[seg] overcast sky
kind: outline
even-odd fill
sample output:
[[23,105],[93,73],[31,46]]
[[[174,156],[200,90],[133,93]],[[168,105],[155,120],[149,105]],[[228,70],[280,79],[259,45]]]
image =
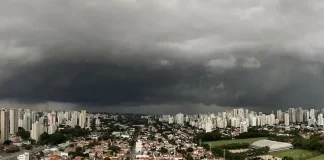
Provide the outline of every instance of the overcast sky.
[[214,112],[234,107],[240,107],[268,111],[280,108],[285,109],[290,107],[323,108],[324,104],[324,18],[324,1],[320,0],[305,1],[301,0],[149,0],[0,0],[0,105],[36,108],[85,108],[93,111],[163,113],[183,112],[187,113]]

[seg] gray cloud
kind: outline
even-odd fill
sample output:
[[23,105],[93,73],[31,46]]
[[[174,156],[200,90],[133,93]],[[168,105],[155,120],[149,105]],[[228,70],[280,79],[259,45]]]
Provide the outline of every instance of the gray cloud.
[[308,107],[321,106],[324,102],[321,97],[323,93],[323,46],[321,42],[324,38],[323,30],[324,22],[321,18],[324,12],[324,3],[320,1],[285,0],[263,1],[252,0],[240,1],[157,0],[99,0],[95,1],[61,0],[33,0],[29,1],[5,0],[0,2],[0,98],[28,104],[52,102],[72,104],[79,107],[106,106],[117,110],[129,106],[158,106],[162,107],[178,105],[185,109],[184,103],[199,105],[216,106],[275,108],[301,106]]

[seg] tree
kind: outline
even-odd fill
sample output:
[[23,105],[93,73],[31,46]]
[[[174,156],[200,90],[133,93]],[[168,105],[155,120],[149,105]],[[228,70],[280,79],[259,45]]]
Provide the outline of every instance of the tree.
[[114,146],[110,146],[109,149],[110,150],[114,153],[118,153],[120,151],[120,147],[116,146],[112,145]]
[[65,142],[67,138],[64,136],[64,134],[58,132],[50,135],[50,139],[48,140],[50,140],[50,144],[55,145]]
[[189,147],[188,149],[187,147],[187,152],[193,152],[193,148]]
[[168,153],[168,149],[167,149],[163,147],[160,149],[161,154],[162,153]]
[[22,139],[26,140],[30,138],[30,132],[25,130],[24,128],[20,127],[18,127],[18,133],[17,131],[16,135],[21,137]]
[[50,141],[50,135],[46,132],[45,132],[41,134],[39,138],[39,143],[42,144],[48,144]]
[[290,157],[286,156],[281,159],[283,160],[293,160],[293,157]]
[[73,158],[77,156],[76,155],[75,152],[69,151],[68,153],[68,157],[69,156]]
[[3,145],[9,145],[13,142],[11,140],[7,140],[3,142]]
[[205,150],[209,151],[210,149],[210,145],[208,144],[204,144],[206,143],[202,144],[202,146]]
[[27,150],[31,150],[33,148],[32,145],[26,145],[23,147]]

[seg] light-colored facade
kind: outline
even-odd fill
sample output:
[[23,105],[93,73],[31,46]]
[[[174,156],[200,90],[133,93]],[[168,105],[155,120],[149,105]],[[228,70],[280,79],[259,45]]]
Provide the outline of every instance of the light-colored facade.
[[290,118],[289,117],[289,113],[285,113],[284,116],[284,120],[285,126],[289,126],[289,122]]
[[26,152],[25,153],[17,156],[17,160],[29,160],[29,154],[30,153]]
[[138,140],[135,145],[135,151],[136,153],[141,152],[142,152],[142,141]]
[[0,139],[1,137],[0,142],[2,143],[7,140],[9,139],[9,111],[7,109],[3,108],[2,107],[0,116],[1,118],[1,124],[0,122],[1,126],[0,128],[1,130],[1,134]]
[[33,139],[37,141],[38,141],[41,134],[44,133],[44,125],[40,123],[37,121],[36,122],[32,124],[31,137]]
[[79,125],[81,128],[85,128],[86,126],[86,119],[87,115],[86,110],[81,110],[81,112],[79,116]]
[[18,110],[16,109],[12,109],[14,108],[10,109],[9,118],[10,116],[10,123],[9,121],[10,125],[10,132],[8,133],[13,134],[17,133],[18,129]]

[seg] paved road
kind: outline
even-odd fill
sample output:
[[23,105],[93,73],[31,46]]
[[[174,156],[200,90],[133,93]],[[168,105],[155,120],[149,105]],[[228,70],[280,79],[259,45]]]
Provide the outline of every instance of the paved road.
[[39,148],[34,148],[31,150],[24,150],[14,153],[10,154],[9,156],[1,157],[0,160],[16,160],[18,155],[20,155],[26,152],[29,152],[30,155],[33,153],[40,151],[46,148],[44,147],[37,147]]

